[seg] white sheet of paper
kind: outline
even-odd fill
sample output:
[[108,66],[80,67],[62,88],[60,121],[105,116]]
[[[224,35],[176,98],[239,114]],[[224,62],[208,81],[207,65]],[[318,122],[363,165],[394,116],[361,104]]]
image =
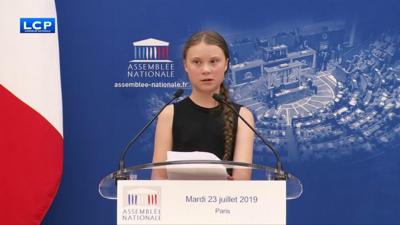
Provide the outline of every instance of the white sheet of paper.
[[189,160],[220,160],[215,154],[207,152],[199,151],[187,152],[167,151],[167,161]]
[[[167,175],[169,180],[226,180],[228,176],[226,169],[223,165],[211,164],[187,164],[183,165],[167,165]],[[207,152],[198,151],[190,152],[185,152],[167,151],[167,161],[195,160],[220,160],[217,156],[211,153]]]

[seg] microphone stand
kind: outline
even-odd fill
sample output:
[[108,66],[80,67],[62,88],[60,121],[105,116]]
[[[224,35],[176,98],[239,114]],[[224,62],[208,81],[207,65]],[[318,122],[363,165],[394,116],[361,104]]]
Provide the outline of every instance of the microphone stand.
[[256,136],[260,138],[263,143],[272,151],[275,157],[276,161],[276,175],[275,179],[278,180],[287,180],[288,175],[284,172],[281,160],[280,159],[278,152],[273,148],[271,144],[270,144],[253,128],[239,113],[232,105],[227,103],[220,94],[213,94],[213,98],[220,103],[223,104],[231,109],[247,126],[253,131]]
[[119,169],[116,174],[115,176],[116,182],[119,180],[127,180],[128,178],[124,173],[123,175],[123,171],[125,168],[125,158],[127,153],[131,147],[144,132],[144,131],[148,129],[148,128],[164,109],[164,108],[176,99],[180,97],[183,94],[184,90],[182,89],[178,89],[174,94],[172,99],[165,104],[150,121],[136,134],[134,138],[133,138],[129,141],[121,155],[119,163]]

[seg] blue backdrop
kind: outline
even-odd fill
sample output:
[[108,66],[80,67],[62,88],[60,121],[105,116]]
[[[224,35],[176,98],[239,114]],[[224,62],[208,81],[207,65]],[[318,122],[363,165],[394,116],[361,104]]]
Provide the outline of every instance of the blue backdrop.
[[[117,169],[120,153],[126,144],[179,85],[186,87],[185,95],[191,93],[182,67],[181,54],[183,42],[191,33],[202,30],[215,30],[225,36],[230,45],[231,61],[228,83],[233,99],[251,109],[256,117],[256,128],[274,144],[284,159],[285,168],[300,178],[304,186],[304,192],[300,199],[287,202],[287,224],[397,224],[400,198],[400,156],[399,148],[400,114],[400,26],[400,4],[396,1],[237,1],[164,1],[158,0],[86,1],[57,1],[63,99],[65,149],[64,154],[64,173],[59,192],[43,224],[114,224],[116,214],[116,202],[102,199],[98,192],[98,184],[102,177]],[[127,165],[151,162],[154,126],[152,126],[128,155]],[[141,52],[140,41],[148,42],[151,37],[164,43],[163,49],[155,50],[166,62],[139,62],[140,54],[155,56],[156,52]],[[272,165],[273,156],[257,140],[254,157],[256,163]],[[164,68],[142,66],[157,65]],[[149,85],[146,89],[140,85]]]

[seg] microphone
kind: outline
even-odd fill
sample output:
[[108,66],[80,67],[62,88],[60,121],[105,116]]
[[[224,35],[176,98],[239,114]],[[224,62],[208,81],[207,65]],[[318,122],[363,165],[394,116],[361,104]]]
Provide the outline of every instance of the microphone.
[[121,155],[119,163],[119,170],[116,175],[116,181],[119,180],[124,180],[128,179],[123,173],[122,175],[122,170],[125,169],[125,159],[126,155],[130,148],[144,132],[153,122],[159,115],[164,109],[164,108],[168,105],[173,101],[178,98],[183,94],[184,90],[182,89],[178,89],[173,95],[171,100],[169,101],[165,104],[163,106],[151,120],[136,134],[136,136],[129,141]]
[[252,130],[256,136],[260,138],[265,145],[271,150],[275,157],[276,161],[276,167],[277,175],[276,180],[286,180],[287,176],[287,175],[283,170],[282,162],[281,161],[278,152],[273,148],[271,144],[270,144],[253,128],[239,113],[232,105],[227,103],[220,94],[218,94],[214,93],[212,97],[217,101],[222,104],[226,105]]

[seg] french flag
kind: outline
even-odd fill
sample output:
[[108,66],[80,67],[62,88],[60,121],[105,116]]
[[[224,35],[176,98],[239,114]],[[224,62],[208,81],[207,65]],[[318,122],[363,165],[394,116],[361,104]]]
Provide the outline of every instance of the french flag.
[[28,34],[20,33],[20,18],[56,18],[56,8],[53,0],[15,0],[11,1],[0,1],[0,131],[0,224],[40,224],[49,208],[57,192],[61,179],[63,163],[63,139],[62,106],[58,38],[56,25],[56,33]]

